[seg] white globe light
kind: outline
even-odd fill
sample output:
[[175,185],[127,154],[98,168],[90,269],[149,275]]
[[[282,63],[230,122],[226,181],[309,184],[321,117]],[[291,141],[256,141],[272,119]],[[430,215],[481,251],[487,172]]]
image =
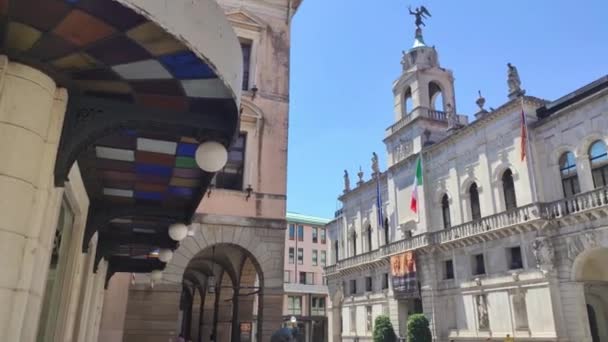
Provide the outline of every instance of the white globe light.
[[221,170],[225,165],[227,161],[228,157],[228,153],[224,145],[214,141],[208,141],[199,145],[195,153],[195,159],[199,167],[203,170],[207,172],[216,172]]
[[150,273],[150,277],[152,281],[159,281],[161,280],[163,275],[162,271],[158,270],[154,270]]
[[173,255],[173,251],[170,249],[162,249],[159,251],[158,258],[159,260],[163,262],[168,262],[172,259]]
[[180,241],[187,237],[188,231],[188,227],[184,224],[180,223],[176,223],[171,225],[170,224],[169,230],[168,232],[170,237],[175,241]]

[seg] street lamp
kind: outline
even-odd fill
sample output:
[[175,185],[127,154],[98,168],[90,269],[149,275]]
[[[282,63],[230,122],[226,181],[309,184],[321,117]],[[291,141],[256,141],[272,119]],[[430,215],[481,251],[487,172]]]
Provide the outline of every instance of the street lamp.
[[173,251],[170,249],[160,249],[160,250],[158,253],[158,259],[162,262],[168,262],[172,259],[173,255]]
[[207,172],[213,173],[221,170],[225,165],[227,161],[228,157],[228,153],[224,145],[218,142],[214,141],[207,141],[201,144],[200,144],[195,153],[195,159],[198,166],[203,170]]
[[175,223],[169,226],[169,230],[168,232],[170,237],[175,241],[180,241],[187,237],[188,232],[188,228],[185,224],[179,223]]

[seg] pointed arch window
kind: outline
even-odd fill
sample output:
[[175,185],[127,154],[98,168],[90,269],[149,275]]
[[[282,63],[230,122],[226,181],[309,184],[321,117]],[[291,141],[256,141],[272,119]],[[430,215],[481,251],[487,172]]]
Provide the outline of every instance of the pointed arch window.
[[450,216],[449,199],[447,194],[444,194],[441,201],[442,211],[443,223],[444,229],[446,228],[450,228],[451,224]]
[[606,145],[603,141],[598,140],[591,145],[589,149],[589,155],[592,172],[594,187],[597,188],[603,187],[608,185],[608,154],[607,150]]
[[566,152],[560,157],[559,161],[563,192],[565,197],[570,197],[580,192],[580,188],[577,173],[575,155],[571,152]]
[[514,184],[513,175],[512,170],[508,169],[503,173],[502,180],[503,190],[505,205],[507,211],[517,208],[515,189]]
[[477,220],[481,218],[480,204],[479,199],[479,193],[477,184],[474,181],[469,188],[470,205],[471,211],[471,216],[472,220]]

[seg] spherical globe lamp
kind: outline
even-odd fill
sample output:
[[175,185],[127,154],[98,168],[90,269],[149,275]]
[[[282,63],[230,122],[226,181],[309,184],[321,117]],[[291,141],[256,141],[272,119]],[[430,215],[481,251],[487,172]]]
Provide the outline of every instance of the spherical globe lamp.
[[163,262],[168,262],[172,259],[173,255],[173,251],[170,249],[160,249],[158,256],[158,259]]
[[150,276],[151,280],[157,282],[155,281],[160,281],[162,278],[163,274],[161,270],[153,270],[150,274]]
[[227,161],[228,157],[228,153],[224,145],[214,141],[208,141],[199,145],[195,153],[195,159],[199,167],[204,171],[212,173],[220,171],[225,165]]
[[168,232],[170,237],[175,241],[180,241],[187,237],[188,232],[188,228],[185,224],[179,223],[175,223],[169,226],[169,230]]

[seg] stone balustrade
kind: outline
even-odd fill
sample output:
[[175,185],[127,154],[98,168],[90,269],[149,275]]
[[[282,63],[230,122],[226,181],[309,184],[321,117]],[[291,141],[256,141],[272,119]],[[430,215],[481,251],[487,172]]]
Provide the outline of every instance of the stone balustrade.
[[[386,131],[387,135],[390,135],[398,131],[405,126],[414,119],[419,117],[423,117],[434,120],[439,121],[448,122],[447,113],[443,111],[435,110],[423,107],[416,107],[411,112],[404,116],[398,121],[392,125],[388,127]],[[467,120],[466,116],[462,115],[456,115],[457,120],[459,124],[463,125],[467,125]]]
[[565,216],[608,205],[608,187],[603,187],[571,197],[562,199],[549,203],[543,204],[543,216],[550,218],[560,218]]
[[484,217],[478,220],[467,222],[447,229],[421,234],[385,245],[373,251],[340,260],[337,264],[325,267],[326,274],[335,273],[342,269],[346,269],[386,258],[392,255],[433,245],[439,245],[505,228],[531,223],[535,221],[557,219],[570,215],[582,213],[586,211],[603,207],[608,207],[608,186],[568,198],[546,203],[532,203],[515,209]]

